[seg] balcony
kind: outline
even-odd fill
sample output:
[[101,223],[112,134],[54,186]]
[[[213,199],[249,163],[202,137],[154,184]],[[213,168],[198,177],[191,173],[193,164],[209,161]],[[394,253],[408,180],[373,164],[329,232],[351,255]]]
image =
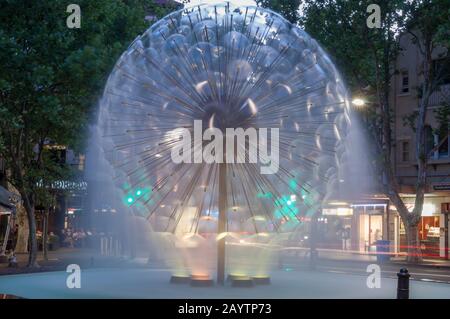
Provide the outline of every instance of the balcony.
[[440,106],[446,103],[450,105],[450,84],[446,84],[440,86],[437,91],[433,93],[430,97],[429,102],[429,106],[433,107],[434,106]]

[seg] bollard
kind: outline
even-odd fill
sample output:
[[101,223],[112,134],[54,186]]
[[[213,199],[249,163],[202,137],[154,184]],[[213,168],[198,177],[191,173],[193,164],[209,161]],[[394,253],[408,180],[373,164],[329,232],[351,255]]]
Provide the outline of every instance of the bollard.
[[410,275],[407,269],[406,268],[402,268],[398,274],[397,272],[398,280],[397,295],[397,299],[409,299],[409,281]]

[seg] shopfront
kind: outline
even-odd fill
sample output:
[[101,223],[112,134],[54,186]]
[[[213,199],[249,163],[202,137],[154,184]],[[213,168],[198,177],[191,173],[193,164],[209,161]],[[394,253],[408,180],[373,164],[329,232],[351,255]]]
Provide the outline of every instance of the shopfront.
[[352,233],[355,229],[353,213],[353,209],[347,204],[342,204],[338,207],[334,206],[327,207],[322,210],[322,216],[318,218],[318,238],[321,248],[341,250],[352,250],[352,240],[355,236]]
[[[450,197],[438,196],[431,196],[425,198],[420,221],[418,225],[418,235],[420,248],[424,258],[448,258],[448,244],[449,240],[448,229],[448,225],[450,202]],[[397,247],[397,252],[403,253],[407,253],[407,243],[405,227],[399,216],[398,218],[399,229],[398,233],[399,239],[399,247]],[[411,213],[414,208],[414,197],[409,197],[403,199],[407,208]]]
[[358,229],[357,247],[360,252],[374,252],[376,249],[376,242],[387,238],[383,235],[387,233],[385,224],[386,204],[357,204],[352,206],[357,219]]
[[337,203],[334,205],[327,205],[322,211],[322,216],[318,220],[321,243],[323,247],[344,250],[350,250],[362,253],[366,253],[375,252],[376,248],[375,245],[378,240],[386,240],[388,236],[386,219],[387,211],[387,203]]
[[444,249],[444,251],[440,253],[440,256],[446,259],[450,259],[449,255],[450,244],[449,246],[450,240],[449,228],[450,208],[450,202],[446,202],[448,203],[442,203],[441,206],[441,219],[440,236],[441,234],[440,240],[440,244]]

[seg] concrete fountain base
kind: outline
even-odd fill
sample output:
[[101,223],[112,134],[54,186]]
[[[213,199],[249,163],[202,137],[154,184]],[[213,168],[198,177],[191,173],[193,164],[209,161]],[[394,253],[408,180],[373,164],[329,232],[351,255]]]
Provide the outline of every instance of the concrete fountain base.
[[186,275],[172,275],[170,281],[171,284],[189,284],[191,279],[191,277]]

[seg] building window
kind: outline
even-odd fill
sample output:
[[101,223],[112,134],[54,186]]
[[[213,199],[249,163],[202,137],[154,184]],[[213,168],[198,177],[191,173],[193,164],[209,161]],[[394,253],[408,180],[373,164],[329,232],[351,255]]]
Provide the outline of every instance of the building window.
[[401,74],[401,92],[402,94],[409,93],[409,76],[408,71],[402,71]]
[[410,150],[410,145],[409,141],[403,141],[402,144],[402,161],[404,162],[408,162],[410,159],[410,153],[409,148]]
[[439,80],[439,85],[446,85],[450,84],[450,57],[445,57],[447,58],[438,59],[433,61],[433,70],[438,78]]
[[437,146],[438,150],[438,154],[439,158],[448,157],[449,157],[450,139],[450,123],[446,124],[442,124],[438,132],[438,141],[439,141]]

